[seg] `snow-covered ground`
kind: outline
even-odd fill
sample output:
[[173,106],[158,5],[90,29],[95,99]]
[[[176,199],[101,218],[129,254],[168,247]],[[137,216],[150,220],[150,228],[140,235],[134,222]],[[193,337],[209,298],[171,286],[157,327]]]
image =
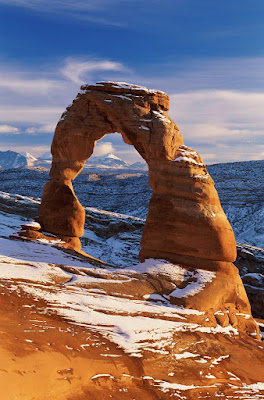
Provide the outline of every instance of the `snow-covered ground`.
[[264,161],[251,161],[247,162],[243,162],[219,164],[208,166],[208,171],[213,178],[224,210],[234,230],[237,241],[251,245],[264,248]]
[[[101,334],[115,343],[127,353],[137,357],[142,357],[142,351],[150,351],[165,354],[169,352],[168,347],[172,346],[175,332],[183,332],[187,330],[193,332],[221,333],[233,336],[238,334],[238,330],[230,326],[223,328],[219,324],[216,328],[210,327],[202,327],[197,323],[188,321],[188,316],[200,316],[203,312],[170,305],[170,295],[160,296],[152,293],[144,295],[144,300],[134,299],[132,295],[121,293],[121,286],[129,283],[134,284],[138,279],[139,274],[155,275],[164,274],[168,275],[176,281],[182,278],[186,271],[180,267],[161,260],[148,260],[144,263],[122,270],[114,268],[96,268],[88,262],[66,253],[59,248],[44,243],[28,242],[8,239],[5,234],[10,232],[7,227],[0,239],[0,280],[10,282],[9,289],[20,294],[24,293],[47,302],[47,311],[54,311],[63,317],[77,324],[83,325]],[[183,289],[179,289],[178,297],[192,296],[202,290],[207,281],[212,279],[215,273],[196,270],[198,278],[194,280]],[[6,217],[12,221],[5,225],[14,226],[22,222],[10,215]],[[109,285],[115,285],[114,293],[109,294]],[[170,294],[175,297],[176,288]],[[54,283],[59,283],[60,290]]]
[[[215,277],[213,272],[196,270],[188,271],[163,260],[148,260],[144,263],[137,263],[136,256],[144,220],[140,218],[86,207],[87,219],[84,238],[84,249],[89,253],[119,267],[97,266],[63,250],[58,244],[52,245],[41,242],[29,242],[9,239],[9,235],[20,229],[21,224],[28,220],[29,213],[36,214],[39,200],[24,196],[0,192],[0,204],[5,210],[0,211],[0,288],[26,301],[22,307],[26,307],[30,310],[29,298],[46,303],[41,312],[45,315],[56,315],[69,322],[69,326],[77,326],[99,335],[102,341],[107,340],[118,350],[104,353],[104,357],[117,357],[128,356],[140,361],[149,355],[159,357],[167,357],[170,364],[177,363],[194,363],[199,369],[199,383],[184,384],[173,372],[167,372],[168,379],[153,374],[140,377],[151,386],[158,388],[161,393],[170,395],[177,394],[178,398],[186,398],[185,394],[190,390],[214,389],[216,397],[222,397],[223,372],[228,390],[235,391],[241,399],[264,399],[264,384],[261,379],[250,384],[236,374],[229,364],[232,354],[223,344],[237,343],[239,336],[238,330],[230,325],[224,328],[219,325],[215,327],[200,325],[201,318],[205,318],[204,313],[194,309],[188,309],[170,304],[170,296],[180,298],[196,295]],[[171,287],[171,292],[165,295],[153,292],[153,284],[149,285],[148,280],[165,277],[172,281],[182,282],[188,273],[188,284],[183,288]],[[217,341],[220,334],[222,338],[221,345],[213,353],[202,345],[208,340]],[[175,335],[195,335],[195,342],[178,344]],[[105,377],[112,379],[110,374],[96,374],[89,379],[96,380]],[[35,340],[27,332],[26,342],[30,344]],[[82,344],[82,349],[88,351],[89,344]],[[241,316],[247,320],[251,316],[244,314]],[[219,377],[219,368],[224,370]]]

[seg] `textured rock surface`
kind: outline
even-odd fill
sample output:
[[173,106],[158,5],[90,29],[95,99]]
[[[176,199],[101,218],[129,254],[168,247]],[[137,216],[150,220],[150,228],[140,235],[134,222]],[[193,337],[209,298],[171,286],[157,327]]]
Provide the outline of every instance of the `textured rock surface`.
[[177,126],[166,113],[169,107],[169,98],[165,93],[122,83],[106,82],[82,87],[82,91],[68,108],[57,125],[52,145],[53,160],[50,175],[52,179],[45,187],[40,212],[40,221],[44,230],[62,236],[81,236],[84,219],[84,212],[74,193],[71,182],[82,169],[85,161],[91,156],[96,142],[106,134],[116,131],[120,132],[125,142],[133,145],[149,166],[150,177],[149,182],[153,192],[149,207],[149,211],[141,243],[140,259],[152,258],[162,258],[194,267],[217,270],[228,270],[231,264],[236,258],[236,251],[234,235],[222,209],[213,181],[207,172],[200,156],[194,151],[184,146],[182,137]]
[[173,262],[178,262],[188,265],[211,269],[228,269],[230,265],[225,263],[236,260],[236,247],[233,232],[222,209],[214,184],[200,156],[193,150],[181,144],[177,151],[175,159],[149,163],[150,176],[148,180],[153,191],[153,195],[150,201],[149,211],[141,243],[142,249],[140,255],[141,259],[152,257],[168,259]]
[[[14,212],[23,215],[23,203],[26,208],[36,210],[36,202],[16,195],[5,198],[6,215],[1,212],[0,261],[0,318],[1,332],[0,355],[0,384],[1,400],[47,400],[51,398],[55,400],[104,400],[108,399],[125,400],[209,399],[264,399],[263,342],[259,341],[259,329],[251,315],[247,300],[237,273],[233,267],[228,271],[209,271],[204,269],[183,267],[163,260],[148,260],[144,263],[121,269],[107,265],[54,245],[51,238],[43,240],[44,233],[40,232],[38,223],[30,223],[12,213],[14,204]],[[127,230],[130,222],[119,217],[119,223],[107,230],[107,219],[113,222],[114,216],[106,212],[90,209],[89,221],[101,214],[94,231],[106,238],[112,231]],[[22,242],[8,239],[9,232],[23,224],[23,234],[40,235],[40,239]],[[259,321],[260,329],[264,330],[264,321]]]
[[[0,355],[0,384],[1,400],[85,400],[89,399],[100,400],[112,399],[121,400],[165,400],[173,398],[190,400],[199,399],[264,399],[263,363],[264,343],[257,340],[258,330],[251,316],[238,304],[226,304],[226,309],[215,311],[218,307],[216,300],[208,297],[207,312],[199,312],[199,297],[205,293],[206,285],[213,285],[219,277],[219,272],[187,269],[163,261],[149,260],[130,269],[117,269],[92,263],[43,243],[23,242],[0,238],[0,314],[1,332]],[[184,299],[198,306],[190,309],[170,304],[170,297]],[[226,285],[226,281],[221,280],[221,286]],[[263,320],[259,324],[264,327]]]

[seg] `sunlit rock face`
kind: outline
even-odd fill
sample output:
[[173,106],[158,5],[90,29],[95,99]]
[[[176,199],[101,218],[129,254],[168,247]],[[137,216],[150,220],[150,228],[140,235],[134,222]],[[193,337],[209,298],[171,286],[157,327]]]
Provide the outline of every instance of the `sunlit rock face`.
[[96,142],[108,133],[119,132],[126,143],[133,145],[149,166],[149,182],[153,192],[149,207],[149,211],[141,243],[140,259],[153,258],[161,258],[189,266],[217,270],[229,269],[229,263],[234,261],[236,257],[235,239],[230,225],[223,211],[213,182],[200,156],[194,151],[185,146],[177,126],[166,113],[169,108],[169,96],[163,92],[123,83],[104,82],[94,85],[83,86],[72,105],[68,107],[57,125],[52,145],[53,160],[50,175],[52,180],[46,184],[40,210],[40,221],[44,230],[62,237],[82,237],[85,215],[83,209],[74,193],[71,182],[82,169],[87,159],[92,155]]

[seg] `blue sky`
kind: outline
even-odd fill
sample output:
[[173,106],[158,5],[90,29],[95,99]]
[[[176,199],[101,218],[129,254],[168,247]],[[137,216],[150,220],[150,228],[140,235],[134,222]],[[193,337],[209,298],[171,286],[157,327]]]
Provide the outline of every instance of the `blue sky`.
[[[0,42],[0,150],[27,151],[37,156],[47,151],[50,146],[55,126],[61,114],[76,95],[82,83],[91,83],[101,80],[124,81],[166,91],[170,95],[171,101],[169,114],[179,126],[187,145],[198,151],[206,163],[260,159],[264,159],[264,0],[223,0],[219,2],[208,0],[152,0],[148,2],[135,0],[0,0],[1,15]],[[120,135],[107,135],[96,147],[97,156],[111,151],[129,161],[136,161],[139,157],[131,146],[124,145]]]

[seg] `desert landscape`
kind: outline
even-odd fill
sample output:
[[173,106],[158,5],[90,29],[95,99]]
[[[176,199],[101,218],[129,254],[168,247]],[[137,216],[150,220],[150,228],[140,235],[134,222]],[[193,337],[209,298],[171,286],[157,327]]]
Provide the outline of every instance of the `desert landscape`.
[[0,0],[0,400],[216,400],[264,400],[264,92],[263,1],[158,0]]
[[[212,179],[199,154],[185,145],[177,127],[168,115],[169,99],[165,93],[134,85],[107,82],[84,87],[63,115],[56,128],[52,146],[52,164],[49,182],[44,167],[12,168],[0,172],[6,191],[0,192],[1,232],[1,354],[0,385],[3,399],[98,399],[206,399],[264,399],[263,339],[263,275],[264,249],[254,246],[257,234],[248,215],[251,231],[244,230],[249,242],[236,244],[235,236],[222,208]],[[148,177],[145,172],[99,173],[83,172],[79,179],[84,179],[76,192],[85,193],[80,187],[87,182],[98,186],[97,200],[104,186],[111,197],[106,181],[110,182],[113,191],[122,191],[122,186],[129,187],[126,201],[106,201],[107,211],[89,206],[89,195],[82,206],[75,194],[71,182],[81,172],[97,141],[106,133],[118,129],[126,143],[133,145],[148,164],[150,189],[145,189]],[[134,211],[132,215],[123,213],[129,205],[131,187],[134,192]],[[25,177],[21,194],[14,181]],[[218,183],[220,187],[225,165],[219,167]],[[230,191],[225,191],[223,197],[231,207]],[[44,186],[43,197],[37,197]],[[239,219],[232,216],[239,227]]]

